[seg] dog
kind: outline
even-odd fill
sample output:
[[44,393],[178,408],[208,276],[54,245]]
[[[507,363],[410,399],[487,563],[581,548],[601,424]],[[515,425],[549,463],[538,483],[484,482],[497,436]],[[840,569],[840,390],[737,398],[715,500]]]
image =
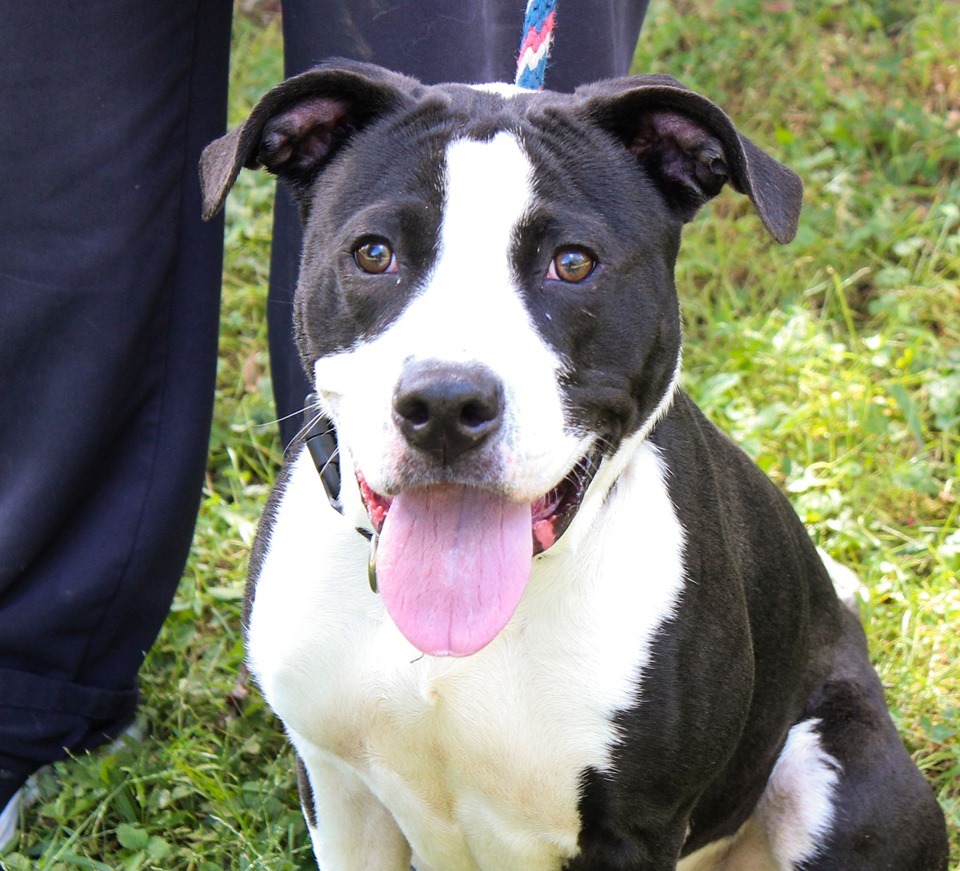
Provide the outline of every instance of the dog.
[[726,184],[748,197],[766,230],[781,243],[795,234],[803,194],[800,179],[741,134],[716,104],[663,75],[591,83],[571,94],[525,91],[509,85],[428,85],[368,64],[334,61],[286,81],[265,95],[244,124],[207,147],[200,163],[205,217],[218,212],[241,167],[264,167],[285,183],[300,206],[305,238],[295,312],[297,341],[323,416],[336,426],[342,480],[332,508],[309,449],[294,445],[266,508],[251,562],[245,629],[250,668],[296,749],[301,798],[318,865],[326,871],[557,871],[946,870],[946,824],[933,794],[897,737],[856,616],[839,601],[823,561],[782,493],[696,407],[679,386],[681,322],[673,276],[683,225]]

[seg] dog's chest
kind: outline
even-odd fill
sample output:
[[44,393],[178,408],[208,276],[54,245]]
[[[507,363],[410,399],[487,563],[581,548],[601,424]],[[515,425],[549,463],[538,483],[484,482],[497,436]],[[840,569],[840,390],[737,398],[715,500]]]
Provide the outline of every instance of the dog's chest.
[[425,865],[443,869],[515,867],[553,869],[576,852],[580,823],[578,808],[582,774],[588,768],[607,770],[617,735],[612,717],[636,702],[653,632],[675,605],[680,588],[682,540],[652,451],[635,462],[610,500],[631,500],[642,491],[651,527],[645,582],[636,583],[637,515],[604,507],[604,521],[584,537],[571,528],[567,547],[538,561],[522,603],[507,628],[485,650],[464,659],[423,657],[402,638],[365,582],[366,543],[329,508],[309,460],[298,463],[280,504],[257,586],[249,636],[251,662],[262,688],[297,743],[349,767],[390,812]]
[[[425,866],[440,869],[515,867],[553,869],[575,852],[579,830],[578,795],[580,773],[586,765],[605,767],[613,735],[608,717],[594,698],[574,701],[545,662],[521,664],[508,641],[481,662],[440,661],[425,658],[412,663],[408,653],[356,668],[357,692],[344,691],[340,710],[331,710],[325,723],[316,723],[306,736],[312,745],[324,746],[356,771],[378,799],[388,808]],[[372,642],[377,657],[396,647],[392,638]],[[572,666],[558,649],[556,666],[561,674]]]

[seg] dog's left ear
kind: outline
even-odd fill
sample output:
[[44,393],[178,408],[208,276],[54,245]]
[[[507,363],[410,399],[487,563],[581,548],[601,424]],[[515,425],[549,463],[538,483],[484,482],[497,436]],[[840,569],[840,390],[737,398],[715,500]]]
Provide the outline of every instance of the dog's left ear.
[[261,98],[245,122],[204,148],[200,163],[203,219],[208,220],[220,210],[242,167],[251,168],[265,167],[289,185],[296,199],[346,141],[376,118],[405,103],[420,86],[417,81],[369,64],[336,60],[280,83]]
[[583,106],[588,118],[618,137],[660,187],[670,203],[684,221],[690,221],[700,206],[718,194],[728,180],[734,189],[750,198],[764,226],[778,242],[787,243],[795,236],[804,192],[800,178],[743,136],[718,106],[668,76],[641,76],[602,82],[579,89],[576,94],[585,98]]

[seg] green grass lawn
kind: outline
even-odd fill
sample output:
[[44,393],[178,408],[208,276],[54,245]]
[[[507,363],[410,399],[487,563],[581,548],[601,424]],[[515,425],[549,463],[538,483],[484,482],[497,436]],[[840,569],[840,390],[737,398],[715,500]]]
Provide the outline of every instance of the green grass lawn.
[[[791,498],[818,543],[861,574],[866,587],[860,604],[874,659],[902,736],[939,795],[954,837],[953,868],[960,868],[960,586],[960,502],[960,77],[957,52],[960,4],[927,0],[678,0],[653,5],[637,56],[636,71],[667,72],[721,104],[744,132],[802,174],[807,191],[798,240],[783,248],[768,240],[744,198],[725,193],[688,229],[678,275],[685,321],[685,386],[717,424],[734,436]],[[5,861],[9,871],[24,869],[306,869],[314,867],[296,800],[291,758],[277,724],[254,692],[240,717],[225,703],[243,656],[239,619],[245,564],[256,522],[279,458],[266,355],[265,304],[272,188],[267,177],[244,172],[229,202],[220,372],[209,468],[194,549],[176,603],[142,674],[147,739],[58,765],[39,780],[22,839]],[[244,13],[236,22],[231,125],[281,76],[279,23]]]

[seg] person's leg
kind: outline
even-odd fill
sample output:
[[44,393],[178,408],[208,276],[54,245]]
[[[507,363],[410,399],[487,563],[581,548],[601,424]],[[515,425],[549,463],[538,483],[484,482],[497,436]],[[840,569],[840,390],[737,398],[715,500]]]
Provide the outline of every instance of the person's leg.
[[5,169],[0,214],[0,810],[27,773],[47,762],[100,743],[119,732],[135,713],[137,671],[168,611],[191,541],[207,452],[216,360],[223,224],[202,225],[196,166],[202,147],[225,129],[231,0],[106,0],[77,4],[40,0],[0,5],[0,159]]
[[[373,62],[413,76],[428,84],[452,80],[471,83],[514,80],[517,55],[523,34],[525,0],[495,0],[491,2],[419,0],[384,5],[368,0],[347,4],[314,0],[283,0],[286,75],[295,75],[333,56]],[[569,92],[582,83],[628,74],[647,7],[647,0],[559,0],[553,50],[546,77],[546,88]],[[301,243],[298,213],[284,190],[279,190],[276,203],[268,308],[272,378],[283,442],[287,444],[302,424],[300,410],[310,388],[292,340],[292,314]]]

